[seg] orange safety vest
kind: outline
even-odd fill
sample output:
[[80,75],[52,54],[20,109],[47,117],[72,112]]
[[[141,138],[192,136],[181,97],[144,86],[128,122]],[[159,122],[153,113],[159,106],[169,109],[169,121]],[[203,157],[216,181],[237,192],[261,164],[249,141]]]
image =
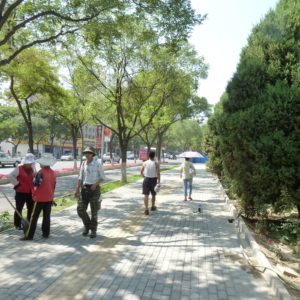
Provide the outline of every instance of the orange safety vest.
[[54,197],[55,183],[56,185],[55,172],[50,168],[42,168],[38,173],[42,172],[42,178],[43,176],[41,183],[38,187],[34,187],[33,190],[33,200],[36,202],[49,202],[53,201]]
[[33,188],[33,175],[34,173],[32,168],[29,170],[25,170],[24,166],[19,166],[19,174],[16,179],[18,180],[19,184],[16,189],[16,192],[21,193],[31,193]]

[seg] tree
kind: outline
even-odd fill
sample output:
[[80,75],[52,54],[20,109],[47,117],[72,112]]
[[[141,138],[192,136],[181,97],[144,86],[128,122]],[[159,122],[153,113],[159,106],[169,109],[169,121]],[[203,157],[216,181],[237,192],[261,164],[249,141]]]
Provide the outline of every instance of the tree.
[[5,79],[9,79],[10,83],[9,89],[7,92],[8,99],[15,102],[24,120],[28,131],[27,135],[28,139],[29,150],[33,153],[33,141],[32,108],[39,106],[41,97],[45,100],[55,102],[58,96],[62,96],[62,91],[59,84],[55,69],[49,63],[49,55],[44,51],[40,51],[32,48],[25,51],[21,54],[8,66],[2,69],[2,74]]
[[[199,151],[201,148],[203,136],[202,127],[196,120],[192,120],[184,120],[174,123],[170,128],[166,136],[165,141],[169,146],[177,149],[181,149],[181,151],[195,150]],[[177,137],[180,136],[180,139]]]
[[254,29],[248,41],[248,45],[243,49],[237,70],[227,87],[227,97],[222,104],[223,110],[213,121],[221,155],[224,174],[230,183],[231,188],[240,198],[246,213],[258,213],[267,217],[269,206],[278,209],[284,202],[286,207],[292,205],[297,208],[300,219],[300,179],[298,169],[300,163],[298,154],[300,149],[299,136],[299,96],[300,91],[299,78],[300,44],[299,40],[300,26],[300,3],[290,0],[281,0],[275,11],[271,11]]
[[0,0],[0,66],[4,66],[8,64],[16,58],[20,54],[27,49],[46,43],[52,43],[57,39],[71,33],[75,33],[82,26],[100,15],[102,22],[105,22],[106,12],[111,10],[117,6],[119,1],[98,1],[94,0],[84,1],[56,1],[52,0],[48,1],[43,0],[35,1],[16,0],[14,1]]
[[[201,17],[195,15],[188,1],[171,1],[167,4],[163,1],[154,1],[155,5],[141,4],[136,11],[131,3],[122,11],[115,14],[115,25],[111,30],[109,36],[103,36],[103,31],[99,24],[91,22],[86,34],[87,43],[93,51],[89,51],[82,55],[81,61],[96,82],[95,88],[99,93],[94,102],[94,117],[97,122],[110,128],[119,138],[122,160],[122,181],[126,181],[126,160],[127,150],[130,140],[136,136],[141,129],[137,129],[139,115],[144,107],[148,107],[148,117],[145,126],[150,124],[155,115],[164,104],[167,97],[163,97],[158,101],[153,101],[153,90],[162,78],[153,76],[158,74],[151,67],[152,51],[159,51],[158,46],[165,46],[170,53],[179,50],[174,48],[175,43],[186,39],[193,25],[202,21]],[[141,76],[145,78],[142,86],[138,84]],[[145,22],[145,15],[149,19]]]
[[[139,135],[146,143],[149,150],[154,140],[157,139],[157,152],[158,160],[160,160],[161,149],[164,135],[168,130],[172,124],[181,120],[192,118],[197,118],[203,114],[209,113],[209,106],[207,100],[204,98],[196,96],[199,80],[206,77],[207,67],[204,63],[202,58],[198,57],[193,47],[183,42],[181,49],[175,54],[168,53],[163,52],[159,62],[159,66],[164,61],[163,65],[157,68],[157,72],[161,72],[161,82],[154,88],[154,96],[157,101],[164,100],[164,104],[154,117],[150,125],[141,127],[143,128]],[[139,118],[142,125],[147,121],[147,106]]]
[[12,155],[16,155],[18,146],[27,136],[27,132],[25,124],[23,118],[20,116],[17,108],[11,106],[1,105],[0,116],[0,141],[4,140],[12,144],[13,148]]

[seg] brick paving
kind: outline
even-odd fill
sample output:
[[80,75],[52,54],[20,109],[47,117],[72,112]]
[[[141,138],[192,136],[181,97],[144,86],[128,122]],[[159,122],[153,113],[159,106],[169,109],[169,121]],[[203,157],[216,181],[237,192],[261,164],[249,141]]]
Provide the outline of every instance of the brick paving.
[[[230,214],[222,197],[218,182],[200,165],[196,164],[198,171],[194,183],[193,201],[183,202],[182,183],[176,169],[162,173],[162,189],[158,196],[158,210],[147,216],[143,215],[143,199],[141,193],[141,182],[122,187],[104,195],[102,209],[99,213],[98,237],[94,239],[81,236],[82,224],[76,213],[76,205],[52,216],[51,235],[48,240],[42,239],[40,229],[37,230],[34,241],[19,242],[21,232],[10,229],[0,234],[0,300],[17,299],[123,299],[127,300],[144,299],[203,299],[207,300],[238,299],[274,299],[264,279],[258,274],[253,272],[244,261],[238,238],[233,225],[227,222]],[[197,212],[200,203],[203,212]]]

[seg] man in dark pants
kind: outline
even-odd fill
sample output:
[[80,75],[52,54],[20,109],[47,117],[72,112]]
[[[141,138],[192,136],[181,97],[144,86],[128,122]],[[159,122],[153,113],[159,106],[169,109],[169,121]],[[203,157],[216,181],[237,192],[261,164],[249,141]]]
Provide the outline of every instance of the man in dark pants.
[[144,201],[145,209],[144,214],[149,216],[148,202],[150,192],[152,196],[151,203],[152,201],[151,211],[155,211],[157,209],[155,203],[156,198],[156,194],[155,187],[160,184],[160,168],[159,164],[155,160],[155,153],[154,151],[150,151],[148,160],[144,162],[141,171],[141,175],[144,177],[143,186]]
[[[95,152],[93,147],[87,147],[83,152],[86,157],[86,161],[82,163],[79,174],[78,183],[75,195],[78,199],[78,203],[77,210],[78,216],[82,219],[84,226],[83,236],[87,236],[91,230],[90,238],[95,238],[96,236],[98,221],[98,211],[100,208],[100,197],[101,193],[99,184],[105,179],[104,171],[100,163],[96,160],[94,160]],[[91,210],[91,217],[88,215],[87,210],[89,203]]]
[[[27,220],[29,221],[31,216],[33,205],[32,195],[33,183],[33,178],[35,174],[35,166],[34,168],[35,160],[33,153],[27,153],[23,159],[22,164],[16,167],[8,176],[8,178],[13,185],[16,193],[15,196],[16,205],[16,209],[22,216],[22,210],[26,202],[27,214]],[[16,229],[21,230],[21,219],[19,215],[15,211],[14,216],[14,224]]]
[[42,230],[42,235],[44,238],[48,238],[50,234],[50,223],[51,207],[53,203],[54,198],[54,194],[56,182],[55,172],[50,167],[55,164],[56,160],[50,153],[44,153],[41,158],[36,161],[40,164],[41,168],[35,177],[34,182],[34,187],[32,192],[34,204],[33,210],[28,229],[24,237],[21,238],[21,240],[32,240],[34,236],[39,216],[41,211],[43,211]]

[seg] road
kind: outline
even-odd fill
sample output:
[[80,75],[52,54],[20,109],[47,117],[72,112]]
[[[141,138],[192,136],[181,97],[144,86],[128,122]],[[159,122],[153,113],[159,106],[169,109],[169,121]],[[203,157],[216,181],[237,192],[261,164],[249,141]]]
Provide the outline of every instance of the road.
[[[73,192],[75,191],[78,175],[71,175],[67,176],[57,177],[57,184],[55,193],[55,197],[67,194],[69,192]],[[120,169],[115,169],[113,170],[105,170],[106,179],[107,182],[121,179]],[[14,191],[11,184],[1,184],[1,189],[12,201],[14,204]],[[0,213],[6,211],[12,212],[13,210],[1,192],[0,195]],[[133,167],[127,168],[127,175],[132,175],[139,174],[141,166],[136,166],[138,167]],[[68,163],[74,164],[72,162],[58,162],[57,165],[61,163],[60,170],[63,164],[63,168],[68,168]],[[2,168],[1,171],[10,169],[9,173],[13,168]],[[55,164],[55,169],[60,169]]]
[[[57,161],[53,167],[51,167],[55,170],[59,170],[64,168],[68,169],[68,168],[72,169],[74,166],[74,162],[72,161]],[[6,175],[10,173],[13,169],[13,167],[3,167],[5,168],[0,168],[0,175]],[[80,161],[77,162],[77,167],[81,166],[80,165]],[[128,164],[129,163],[135,162],[132,160],[128,160]],[[139,160],[137,160],[137,163],[142,162]],[[104,164],[104,166],[109,165],[111,164]],[[39,164],[37,164],[37,168],[39,168]]]

